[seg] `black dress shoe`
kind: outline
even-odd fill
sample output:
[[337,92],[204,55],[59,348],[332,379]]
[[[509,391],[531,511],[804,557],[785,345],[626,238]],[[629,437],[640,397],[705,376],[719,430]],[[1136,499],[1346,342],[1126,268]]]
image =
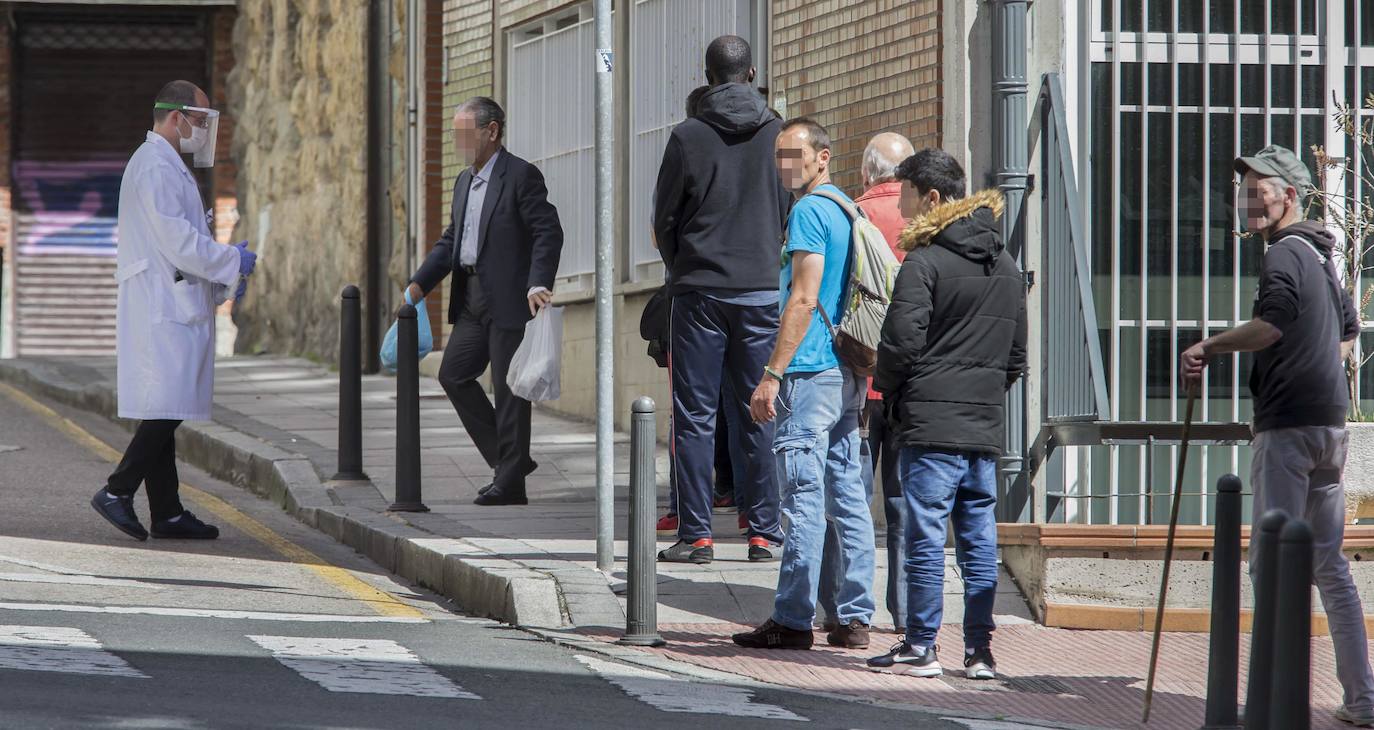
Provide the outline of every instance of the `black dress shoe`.
[[[528,463],[523,476],[528,476],[534,472],[538,467],[537,462],[530,460]],[[493,481],[478,489],[478,494],[482,495],[486,494],[495,488],[495,482]]]
[[215,539],[220,535],[217,527],[203,523],[191,511],[184,511],[181,515],[174,520],[165,520],[154,522],[152,532],[152,537],[164,539]]
[[508,494],[502,491],[493,489],[478,495],[473,503],[480,506],[521,505],[528,505],[528,500],[525,494]]
[[140,524],[133,507],[133,497],[123,497],[110,494],[103,488],[92,497],[91,505],[98,513],[118,529],[130,536],[141,541],[146,541],[149,535],[147,530]]

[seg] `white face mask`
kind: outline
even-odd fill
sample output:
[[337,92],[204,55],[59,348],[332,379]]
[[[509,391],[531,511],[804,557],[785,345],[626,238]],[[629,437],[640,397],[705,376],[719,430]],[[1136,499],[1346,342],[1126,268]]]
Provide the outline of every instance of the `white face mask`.
[[[190,137],[179,137],[179,143],[180,151],[185,154],[195,154],[203,149],[208,137],[208,129],[195,125],[191,125],[192,132]],[[180,126],[178,132],[180,136]]]

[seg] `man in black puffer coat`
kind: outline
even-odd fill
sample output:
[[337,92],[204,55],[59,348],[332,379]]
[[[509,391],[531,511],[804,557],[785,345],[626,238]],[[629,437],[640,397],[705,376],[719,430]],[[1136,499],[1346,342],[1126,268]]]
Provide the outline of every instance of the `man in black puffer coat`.
[[1026,297],[1022,273],[1003,245],[997,220],[1003,210],[1003,195],[992,189],[965,198],[965,172],[948,153],[926,148],[906,160],[898,168],[903,216],[912,218],[899,243],[908,252],[898,276],[879,345],[874,387],[884,395],[885,409],[901,449],[899,467],[909,511],[907,639],[886,655],[869,660],[870,666],[930,677],[941,673],[934,643],[942,618],[946,521],[952,513],[965,587],[964,670],[969,679],[992,679],[996,668],[990,649],[997,570],[995,507],[996,499],[996,459],[1002,452],[1005,393],[1025,369]]

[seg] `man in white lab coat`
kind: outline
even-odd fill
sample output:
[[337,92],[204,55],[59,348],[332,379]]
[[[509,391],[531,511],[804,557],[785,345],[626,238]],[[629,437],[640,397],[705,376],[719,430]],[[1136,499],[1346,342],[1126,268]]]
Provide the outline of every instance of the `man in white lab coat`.
[[121,183],[118,217],[118,303],[117,310],[118,416],[141,421],[118,467],[92,499],[94,509],[122,532],[143,541],[150,536],[134,512],[133,497],[140,483],[146,483],[153,538],[214,539],[219,529],[199,520],[179,503],[174,434],[182,420],[208,420],[211,416],[215,335],[215,307],[235,291],[235,298],[242,296],[257,259],[242,243],[232,247],[219,244],[212,237],[196,179],[180,154],[192,155],[197,168],[212,166],[218,118],[203,91],[188,81],[175,81],[163,87],[154,104],[153,127],[128,164]]

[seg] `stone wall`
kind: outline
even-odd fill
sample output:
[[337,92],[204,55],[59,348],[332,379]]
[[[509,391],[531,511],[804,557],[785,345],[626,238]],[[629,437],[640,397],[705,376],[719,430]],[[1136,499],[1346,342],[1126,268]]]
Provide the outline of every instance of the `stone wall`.
[[262,257],[247,297],[235,310],[239,352],[291,352],[334,362],[337,351],[339,290],[347,283],[363,281],[366,244],[366,57],[367,3],[350,0],[241,0],[233,37],[237,65],[229,77],[229,108],[237,123],[232,153],[239,166],[237,188],[240,218],[234,233],[235,240],[248,239]]

